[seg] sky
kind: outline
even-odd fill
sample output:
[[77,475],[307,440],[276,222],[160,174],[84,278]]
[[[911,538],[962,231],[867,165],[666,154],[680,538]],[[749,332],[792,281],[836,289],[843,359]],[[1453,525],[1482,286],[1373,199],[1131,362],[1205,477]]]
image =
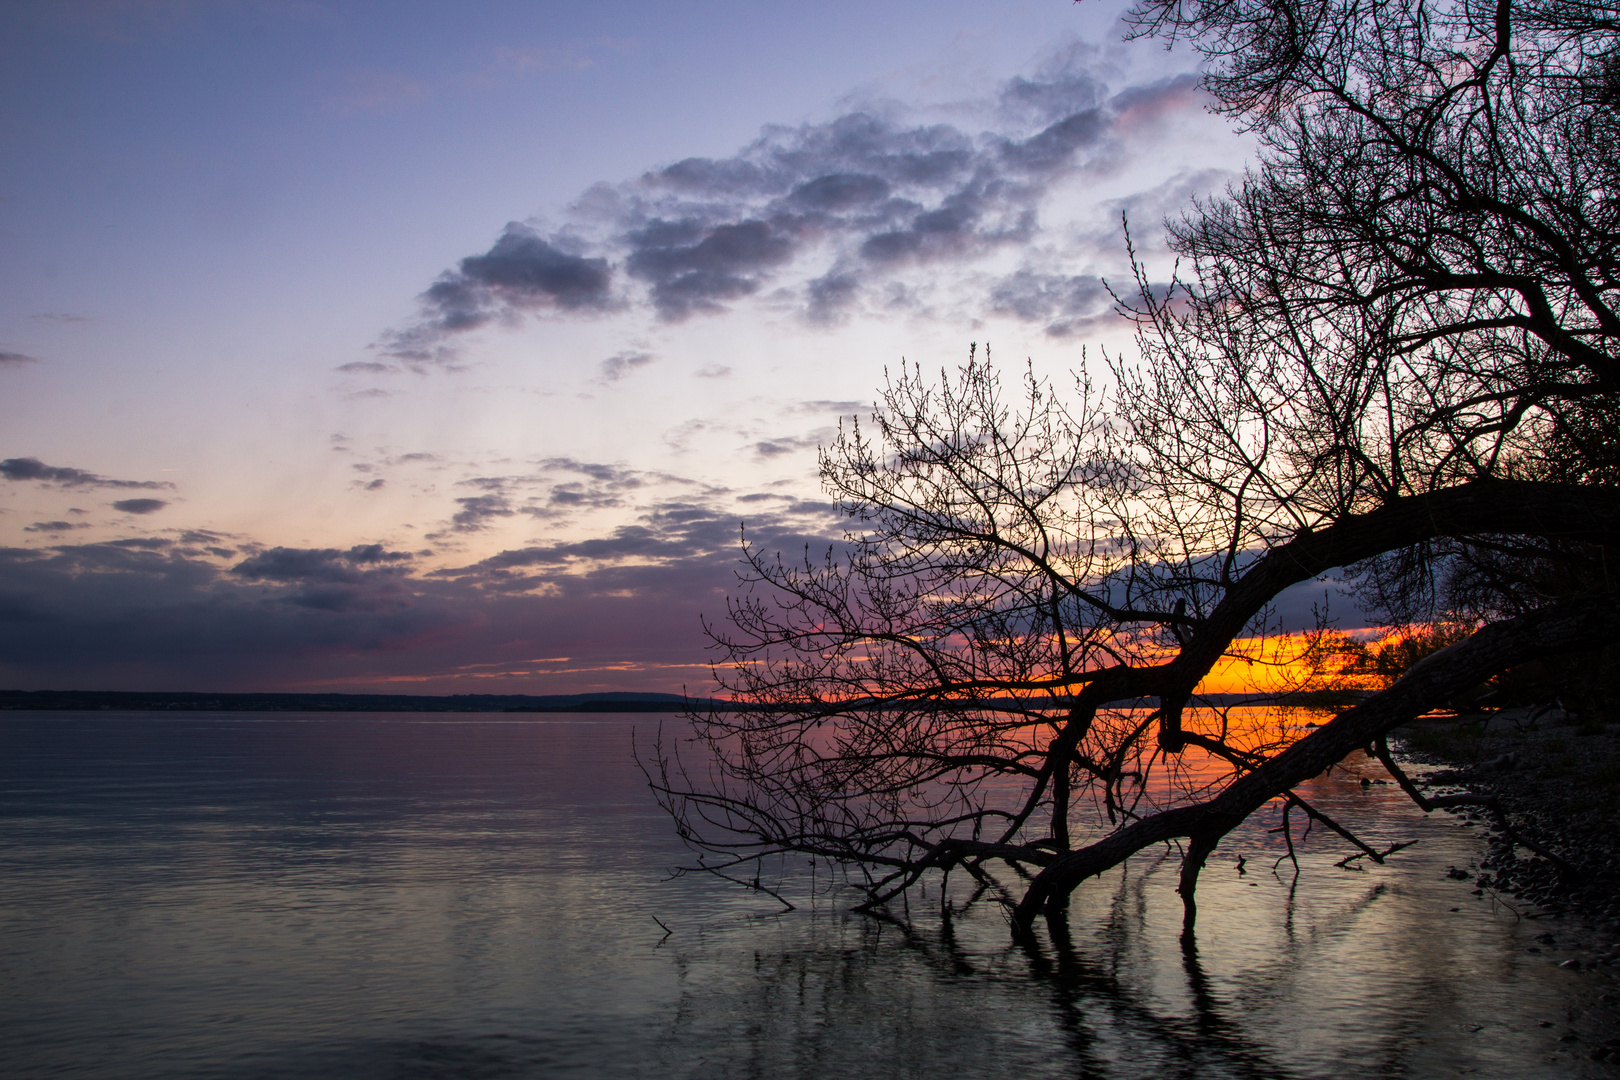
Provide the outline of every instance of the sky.
[[1191,51],[1123,40],[1122,6],[1105,0],[891,0],[875,3],[372,3],[69,0],[0,4],[0,496],[0,688],[435,693],[706,692],[704,618],[719,619],[736,584],[738,534],[790,553],[841,535],[816,476],[816,451],[846,418],[868,413],[889,369],[954,367],[974,341],[1062,382],[1098,349],[1130,347],[1103,283],[1129,281],[1121,215],[1150,268],[1169,274],[1162,221],[1240,176],[1252,144],[1207,110]]

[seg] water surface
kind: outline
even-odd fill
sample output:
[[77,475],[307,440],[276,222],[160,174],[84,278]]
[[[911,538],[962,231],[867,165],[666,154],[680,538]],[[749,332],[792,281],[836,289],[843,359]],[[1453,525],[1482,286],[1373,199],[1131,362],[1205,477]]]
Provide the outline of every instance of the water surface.
[[1564,947],[1596,941],[1583,927],[1525,919],[1445,873],[1480,856],[1472,830],[1418,814],[1389,786],[1363,787],[1353,770],[1315,781],[1306,794],[1383,842],[1420,840],[1381,868],[1334,869],[1347,849],[1312,836],[1297,880],[1260,819],[1217,852],[1203,878],[1197,953],[1180,949],[1174,857],[1150,851],[1077,893],[1066,932],[1032,952],[1012,947],[1000,908],[986,903],[943,921],[936,887],[912,901],[909,922],[847,915],[833,894],[785,915],[767,898],[706,877],[668,877],[688,857],[633,764],[630,733],[657,725],[645,715],[0,714],[0,1069],[7,1077],[436,1077],[669,1076],[1071,1077],[1602,1076],[1619,1071],[1587,1057],[1611,1020],[1609,973],[1558,969]]

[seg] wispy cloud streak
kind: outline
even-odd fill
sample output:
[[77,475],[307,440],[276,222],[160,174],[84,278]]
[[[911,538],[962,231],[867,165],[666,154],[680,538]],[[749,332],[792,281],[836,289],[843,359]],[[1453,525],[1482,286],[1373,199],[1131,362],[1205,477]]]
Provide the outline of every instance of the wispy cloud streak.
[[172,483],[155,481],[134,481],[111,479],[77,468],[46,465],[36,457],[0,459],[0,479],[12,481],[34,481],[70,488],[165,489],[174,488]]

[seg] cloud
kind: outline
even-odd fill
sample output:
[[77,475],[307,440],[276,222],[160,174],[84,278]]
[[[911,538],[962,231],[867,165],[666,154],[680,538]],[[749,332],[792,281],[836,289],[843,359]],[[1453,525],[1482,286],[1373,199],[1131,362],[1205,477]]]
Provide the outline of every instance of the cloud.
[[869,409],[872,403],[855,400],[811,399],[798,402],[793,405],[791,411],[806,414],[832,414],[840,416],[846,416]]
[[1002,278],[990,290],[991,311],[1012,315],[1026,322],[1046,322],[1046,331],[1054,336],[1065,336],[1079,329],[1085,329],[1114,314],[1114,301],[1102,279],[1093,275],[1057,275],[1040,273],[1024,269]]
[[78,523],[56,520],[55,521],[37,522],[24,527],[24,532],[49,533],[63,532],[90,527],[88,523]]
[[38,362],[37,358],[22,353],[6,351],[0,351],[0,368],[11,367],[17,367],[27,364]]
[[721,426],[714,421],[698,418],[691,418],[665,432],[662,439],[669,448],[670,452],[678,455],[688,453],[694,439],[705,432],[714,430]]
[[168,505],[167,501],[153,498],[136,498],[116,501],[112,504],[113,508],[125,513],[140,515],[150,514],[162,509]]
[[[506,550],[466,567],[436,572],[439,577],[482,582],[495,586],[530,588],[541,580],[525,572],[539,567],[547,575],[565,567],[595,579],[672,566],[689,566],[696,562],[734,565],[739,537],[737,516],[725,507],[689,499],[665,499],[646,507],[635,523],[619,525],[607,535],[584,540],[534,545]],[[807,507],[814,526],[828,526],[834,519],[827,505],[793,503],[790,507],[762,516],[754,538],[769,541],[786,541],[789,551],[805,540],[788,517],[805,514]],[[814,542],[827,543],[819,528]],[[629,559],[635,567],[621,565]]]
[[[631,494],[650,487],[693,487],[695,482],[673,474],[632,469],[621,464],[583,461],[568,457],[553,457],[534,462],[531,471],[506,475],[473,476],[456,482],[461,486],[476,488],[481,494],[455,498],[458,509],[447,522],[449,533],[471,533],[489,530],[498,520],[524,515],[539,518],[558,518],[575,511],[625,507]],[[428,533],[430,540],[446,534]]]
[[615,355],[601,362],[599,366],[600,374],[598,378],[600,382],[607,383],[619,381],[634,370],[654,362],[656,358],[647,352],[625,351]]
[[597,308],[604,306],[610,281],[606,260],[566,253],[525,226],[512,222],[487,253],[462,259],[459,271],[445,276],[428,290],[427,297],[443,312],[447,328],[458,329],[478,324],[488,317],[479,308],[493,300],[518,308],[552,305],[566,309]]
[[230,568],[230,574],[239,578],[294,586],[281,599],[298,606],[333,611],[384,611],[409,606],[408,588],[404,583],[404,568],[414,558],[408,553],[389,551],[379,544],[367,544],[343,550],[276,547],[255,554]]
[[1093,46],[1075,43],[1056,51],[1033,77],[1015,76],[1002,85],[997,103],[998,110],[1013,123],[1049,125],[1073,114],[1075,110],[1099,104],[1105,89],[1089,71],[1098,66],[1098,50]]
[[35,481],[67,487],[91,487],[129,489],[172,489],[174,485],[168,482],[119,480],[106,478],[80,469],[45,465],[37,457],[0,459],[0,478],[13,481]]
[[786,262],[794,255],[795,239],[790,229],[755,219],[712,225],[699,219],[672,221],[656,219],[628,236],[633,249],[626,263],[629,273],[650,283],[653,305],[664,319],[675,322],[697,311],[721,311],[720,301],[751,295],[767,277],[765,272]]
[[478,328],[496,319],[511,319],[523,313],[549,309],[568,312],[605,311],[616,306],[611,293],[612,276],[607,259],[571,254],[522,223],[509,223],[489,251],[462,259],[456,270],[445,273],[421,295],[425,319],[413,327],[384,336],[383,353],[416,365],[446,362],[452,355],[442,344],[445,335]]
[[568,457],[548,458],[540,464],[546,474],[573,474],[585,478],[581,480],[550,480],[545,509],[561,511],[618,507],[624,505],[627,498],[652,484],[671,485],[689,485],[691,481],[665,473],[642,472],[616,464],[584,462]]
[[275,547],[253,555],[231,568],[231,573],[250,579],[292,582],[353,583],[377,572],[376,568],[385,568],[411,562],[413,557],[409,553],[390,551],[379,544],[354,545],[347,550]]
[[812,322],[825,323],[838,321],[855,303],[860,293],[860,280],[857,274],[845,271],[831,271],[809,282],[806,315]]
[[[228,546],[209,551],[185,545],[218,538],[200,531],[106,543],[36,548],[0,548],[0,684],[25,688],[259,690],[341,689],[423,693],[492,692],[560,693],[615,689],[706,691],[708,679],[700,616],[722,613],[737,567],[737,520],[725,499],[672,499],[646,506],[635,521],[597,537],[507,551],[466,566],[424,574],[416,556],[375,543],[342,548],[261,547],[230,565]],[[824,545],[836,523],[826,507],[772,510],[750,518],[750,536],[790,553]],[[566,665],[536,660],[567,656]]]
[[823,429],[808,435],[792,437],[778,437],[756,442],[752,447],[757,457],[765,459],[796,453],[806,449],[816,448],[827,443],[834,434],[831,429]]
[[452,515],[452,528],[458,532],[473,532],[485,530],[493,519],[511,517],[517,514],[504,494],[488,494],[477,496],[458,498],[454,501],[463,509]]
[[[981,260],[1001,255],[1043,241],[1065,246],[1076,234],[1057,234],[1042,219],[1061,184],[1088,171],[1116,172],[1141,137],[1170,116],[1201,109],[1197,73],[1185,73],[1110,91],[1091,72],[1098,61],[1084,50],[1069,49],[1035,74],[1005,81],[989,99],[957,107],[944,122],[890,104],[859,108],[820,123],[770,127],[730,157],[683,159],[625,182],[597,184],[578,199],[561,227],[543,234],[533,225],[510,223],[490,251],[464,259],[422,294],[423,319],[384,338],[383,351],[418,365],[453,362],[456,334],[541,311],[569,315],[631,309],[668,323],[723,312],[767,288],[809,323],[834,323],[862,311],[915,303],[915,287],[973,292],[966,268]],[[1000,310],[1016,314],[1042,304],[1056,312],[1061,300],[1006,297]],[[981,307],[988,299],[981,287],[963,301]]]
[[150,551],[161,550],[172,546],[174,542],[168,538],[160,537],[135,537],[105,542],[100,547],[111,549],[134,549]]

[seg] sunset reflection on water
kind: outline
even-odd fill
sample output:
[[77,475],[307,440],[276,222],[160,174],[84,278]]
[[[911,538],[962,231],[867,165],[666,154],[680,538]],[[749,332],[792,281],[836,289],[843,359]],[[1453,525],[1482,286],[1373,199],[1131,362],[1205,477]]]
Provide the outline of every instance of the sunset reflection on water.
[[1418,839],[1384,866],[1333,867],[1349,849],[1317,831],[1301,846],[1299,876],[1281,854],[1271,810],[1229,838],[1204,873],[1196,953],[1181,950],[1174,851],[1152,850],[1077,891],[1066,928],[1031,953],[1011,945],[1002,908],[990,902],[942,919],[937,881],[909,900],[910,921],[851,916],[823,868],[799,867],[796,911],[782,916],[768,898],[704,876],[668,877],[687,858],[630,757],[631,728],[657,724],[647,716],[156,715],[12,714],[0,719],[0,1050],[9,1077],[910,1076],[1329,1077],[1353,1070],[1397,1076],[1604,1074],[1559,1036],[1600,1022],[1601,976],[1557,969],[1554,955],[1525,951],[1546,923],[1520,922],[1500,903],[1445,875],[1480,855],[1474,831],[1420,814],[1360,756],[1300,791],[1378,845]]

